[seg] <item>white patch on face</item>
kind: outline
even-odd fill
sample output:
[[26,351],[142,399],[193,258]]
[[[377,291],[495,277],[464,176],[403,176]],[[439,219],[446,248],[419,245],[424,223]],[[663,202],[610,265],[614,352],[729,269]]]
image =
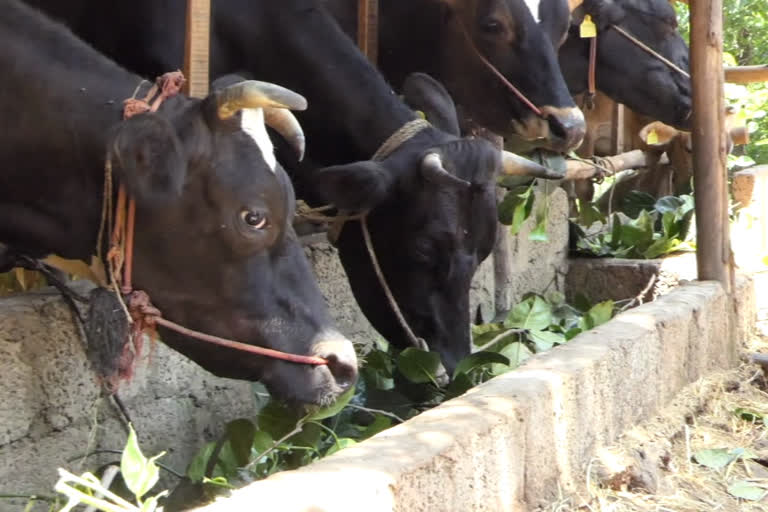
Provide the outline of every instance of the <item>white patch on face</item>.
[[276,158],[274,154],[274,146],[267,132],[264,120],[264,114],[263,109],[259,108],[253,109],[243,109],[241,112],[241,129],[252,138],[259,148],[265,161],[274,174],[276,165]]
[[529,9],[535,21],[538,23],[540,22],[539,11],[540,0],[525,0],[525,3]]

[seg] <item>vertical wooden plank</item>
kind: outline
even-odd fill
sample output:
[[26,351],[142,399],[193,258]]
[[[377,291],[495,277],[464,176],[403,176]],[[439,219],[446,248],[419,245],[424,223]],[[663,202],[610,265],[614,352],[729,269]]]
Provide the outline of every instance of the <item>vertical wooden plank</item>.
[[207,96],[210,82],[209,73],[210,29],[210,0],[187,0],[186,34],[184,74],[187,80],[185,87],[187,94],[193,97],[202,98]]
[[697,0],[691,3],[691,41],[690,54],[693,100],[692,135],[697,238],[698,279],[720,281],[729,294],[733,289],[733,269],[729,235],[724,98],[723,88],[724,76],[722,61],[722,34],[723,12],[722,0]]
[[358,0],[358,21],[357,42],[360,49],[375,66],[378,59],[378,0]]

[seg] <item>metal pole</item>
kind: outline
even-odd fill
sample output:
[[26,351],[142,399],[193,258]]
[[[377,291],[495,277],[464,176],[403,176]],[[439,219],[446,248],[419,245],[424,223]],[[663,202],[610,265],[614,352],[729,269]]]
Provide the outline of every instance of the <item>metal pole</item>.
[[692,133],[697,239],[697,254],[698,276],[700,280],[718,280],[729,294],[733,289],[733,269],[729,235],[728,200],[726,165],[726,145],[722,53],[722,34],[723,12],[722,0],[697,0],[691,3],[691,44],[690,48],[693,96],[693,128]]

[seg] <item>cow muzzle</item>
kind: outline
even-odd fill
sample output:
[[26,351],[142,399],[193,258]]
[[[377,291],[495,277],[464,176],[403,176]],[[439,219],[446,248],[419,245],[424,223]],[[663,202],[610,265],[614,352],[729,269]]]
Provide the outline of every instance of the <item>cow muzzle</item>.
[[581,144],[584,138],[586,131],[586,124],[584,116],[581,110],[577,107],[558,108],[546,106],[540,109],[547,124],[549,147],[547,148],[557,152],[567,153],[578,148]]
[[356,354],[352,342],[340,334],[335,332],[324,335],[321,340],[312,345],[312,354],[323,358],[328,361],[327,368],[331,375],[338,394],[345,392],[356,383],[358,375],[358,363]]

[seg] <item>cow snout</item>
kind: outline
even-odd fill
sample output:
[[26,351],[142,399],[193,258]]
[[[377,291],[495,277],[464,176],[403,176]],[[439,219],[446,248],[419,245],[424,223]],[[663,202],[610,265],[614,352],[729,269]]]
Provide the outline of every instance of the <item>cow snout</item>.
[[586,131],[586,125],[584,116],[581,110],[577,107],[558,108],[552,107],[542,107],[541,110],[547,121],[549,128],[550,149],[556,151],[565,153],[577,149],[581,144],[584,138]]
[[338,334],[331,340],[324,340],[315,345],[313,352],[318,356],[328,360],[328,368],[337,386],[343,391],[347,390],[356,383],[358,375],[358,368],[357,357],[351,341]]

